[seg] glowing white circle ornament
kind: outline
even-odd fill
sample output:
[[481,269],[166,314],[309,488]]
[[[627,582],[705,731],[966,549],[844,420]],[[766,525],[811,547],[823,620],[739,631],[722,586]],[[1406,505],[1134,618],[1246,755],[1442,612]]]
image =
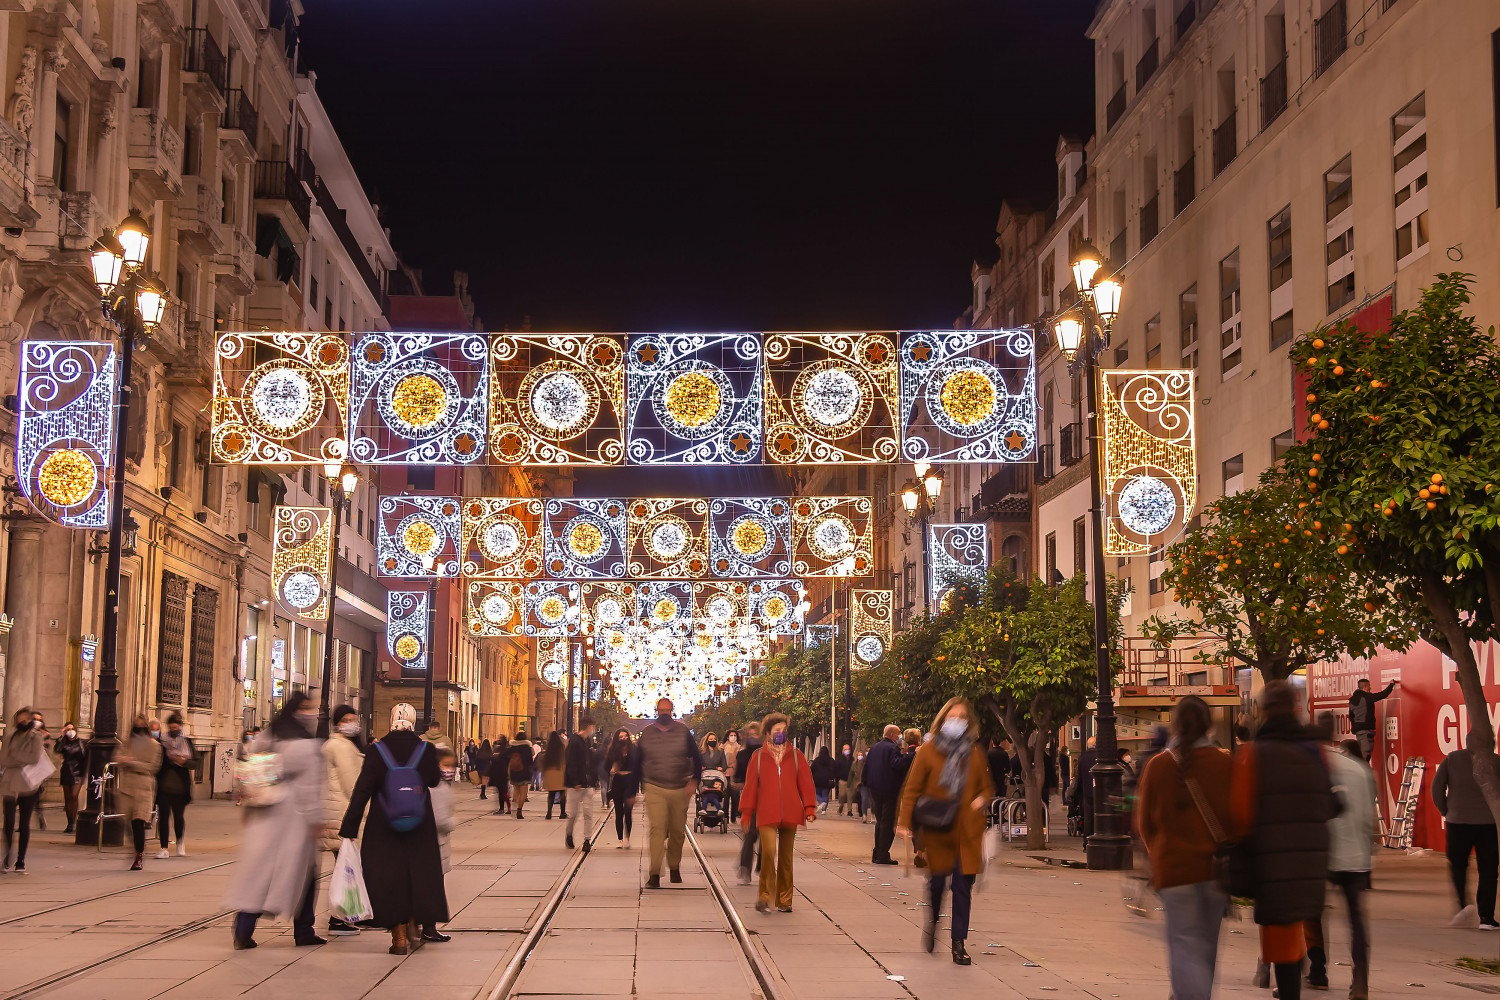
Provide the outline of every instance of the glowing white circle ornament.
[[514,615],[514,608],[511,602],[501,595],[492,593],[483,600],[481,607],[482,614],[487,621],[496,625],[502,625],[511,621]]
[[516,521],[508,519],[498,520],[486,527],[481,534],[481,545],[486,556],[495,562],[502,562],[517,556],[523,545],[522,530]]
[[822,558],[830,560],[842,557],[853,551],[855,544],[853,527],[848,519],[836,514],[829,514],[820,519],[811,529],[810,538],[814,551]]
[[293,368],[281,366],[261,369],[253,373],[247,381],[251,383],[248,394],[252,414],[269,430],[282,434],[292,434],[305,428],[314,416],[315,399],[321,408],[321,393],[315,393],[313,384],[303,372]]
[[322,596],[322,585],[320,579],[314,573],[303,570],[288,574],[282,585],[282,598],[287,605],[299,611],[306,611],[317,605]]
[[612,626],[619,624],[624,619],[624,613],[620,602],[612,597],[601,599],[595,606],[595,618],[601,625]]
[[860,660],[866,663],[874,664],[882,657],[885,650],[884,644],[880,637],[875,635],[864,635],[857,641],[855,651]]
[[1150,536],[1164,533],[1176,519],[1178,507],[1176,496],[1168,484],[1155,476],[1141,474],[1134,477],[1120,490],[1117,500],[1117,508],[1120,521],[1128,529],[1140,535]]
[[596,405],[588,389],[578,375],[568,370],[554,368],[543,373],[530,385],[529,398],[532,412],[543,427],[559,435],[568,436],[579,433],[593,421]]
[[827,367],[814,374],[803,388],[801,400],[806,412],[816,423],[829,428],[841,427],[849,423],[859,411],[862,398],[861,386],[852,374],[842,367]]
[[689,549],[690,540],[688,526],[680,517],[668,516],[659,519],[648,530],[648,547],[653,557],[661,561],[671,561],[680,557]]

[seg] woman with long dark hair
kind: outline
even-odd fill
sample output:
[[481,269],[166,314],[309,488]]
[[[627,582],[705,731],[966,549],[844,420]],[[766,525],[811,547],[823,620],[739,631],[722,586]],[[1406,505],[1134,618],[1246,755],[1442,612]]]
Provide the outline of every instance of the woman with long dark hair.
[[986,757],[977,747],[978,725],[968,700],[957,696],[946,703],[933,720],[930,739],[916,751],[902,791],[896,833],[909,839],[915,829],[920,835],[929,870],[929,902],[922,944],[929,953],[935,949],[936,923],[950,879],[953,891],[951,918],[952,960],[959,965],[969,966],[972,961],[964,946],[968,934],[973,882],[984,869],[983,836],[986,824],[985,811],[995,792]]
[[258,919],[264,915],[292,915],[295,945],[306,946],[327,943],[315,932],[313,924],[318,871],[317,856],[318,840],[328,824],[324,796],[326,765],[320,742],[315,738],[319,705],[306,691],[292,694],[267,731],[251,742],[250,753],[269,752],[277,756],[283,797],[271,805],[242,808],[243,830],[240,855],[225,903],[236,912],[233,927],[233,943],[236,951],[256,947],[253,935]]
[[554,730],[549,736],[542,754],[540,768],[542,776],[543,788],[547,794],[547,813],[545,818],[551,820],[554,806],[559,809],[561,819],[567,819],[565,792],[565,770],[566,762],[565,745],[561,734]]
[[632,782],[632,758],[634,747],[629,730],[621,728],[616,733],[605,753],[604,767],[607,777],[607,793],[614,812],[617,837],[617,849],[629,849],[633,824],[633,811],[630,806],[629,799]]
[[489,739],[484,739],[476,746],[470,748],[468,765],[471,774],[478,776],[474,783],[478,786],[480,800],[487,799],[488,775],[494,752]]

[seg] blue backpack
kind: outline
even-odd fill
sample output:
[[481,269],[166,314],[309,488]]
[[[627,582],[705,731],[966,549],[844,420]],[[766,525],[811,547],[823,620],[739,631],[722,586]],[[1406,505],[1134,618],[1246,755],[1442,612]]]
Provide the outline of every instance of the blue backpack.
[[388,768],[383,788],[378,797],[389,827],[396,832],[408,832],[420,825],[426,816],[428,791],[416,768],[428,744],[423,740],[406,763],[398,767],[384,743],[376,741],[375,746]]

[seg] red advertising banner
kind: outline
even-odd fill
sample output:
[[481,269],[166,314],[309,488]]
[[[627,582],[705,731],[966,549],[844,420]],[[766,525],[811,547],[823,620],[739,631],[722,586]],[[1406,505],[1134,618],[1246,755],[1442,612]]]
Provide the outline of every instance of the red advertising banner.
[[[1431,802],[1429,790],[1437,766],[1448,753],[1465,745],[1468,725],[1453,661],[1431,646],[1420,642],[1405,653],[1381,652],[1369,659],[1345,659],[1308,668],[1309,709],[1314,717],[1325,710],[1334,713],[1340,737],[1349,737],[1348,700],[1359,679],[1369,679],[1377,693],[1393,680],[1401,682],[1387,699],[1377,704],[1377,737],[1374,757],[1382,818],[1390,819],[1395,804],[1406,760],[1418,756],[1426,763],[1420,800],[1415,813],[1413,845],[1441,851],[1445,845],[1442,819]],[[1474,647],[1492,721],[1500,721],[1500,645],[1490,643]]]

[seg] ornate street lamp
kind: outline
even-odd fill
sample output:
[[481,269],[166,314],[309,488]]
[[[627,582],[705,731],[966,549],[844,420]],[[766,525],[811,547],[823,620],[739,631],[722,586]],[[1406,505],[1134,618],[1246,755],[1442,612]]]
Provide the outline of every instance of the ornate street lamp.
[[908,482],[901,492],[901,501],[910,523],[919,524],[922,536],[924,609],[931,615],[932,596],[929,575],[931,560],[929,530],[931,516],[936,510],[943,489],[943,479],[940,473],[932,469],[928,462],[918,462],[915,467],[916,477]]
[[[349,463],[330,462],[324,464],[324,474],[328,482],[332,499],[329,572],[329,598],[325,632],[320,704],[317,731],[320,738],[328,739],[330,726],[330,708],[335,642],[335,624],[340,531],[343,518],[359,482],[357,470]],[[429,663],[431,658],[429,637]]]
[[1052,324],[1059,348],[1071,367],[1081,367],[1088,389],[1088,425],[1090,434],[1091,538],[1090,555],[1094,617],[1096,677],[1096,762],[1091,770],[1094,790],[1095,827],[1085,846],[1088,868],[1100,870],[1123,870],[1130,867],[1131,855],[1125,813],[1117,807],[1123,794],[1123,770],[1118,759],[1118,738],[1114,703],[1103,533],[1102,430],[1099,426],[1099,359],[1109,342],[1110,331],[1119,311],[1124,286],[1116,276],[1100,276],[1103,260],[1092,244],[1085,242],[1073,256],[1071,269],[1082,300],[1081,308],[1068,310],[1056,318]]
[[144,264],[152,236],[143,219],[133,213],[115,231],[106,231],[89,251],[89,264],[100,297],[102,314],[120,336],[118,405],[115,410],[114,454],[111,474],[109,536],[105,574],[105,592],[98,662],[98,682],[87,762],[88,789],[85,807],[78,817],[75,842],[82,845],[101,842],[120,843],[124,830],[117,820],[101,826],[103,775],[118,746],[118,663],[119,609],[124,533],[129,514],[125,507],[126,438],[132,392],[133,354],[137,338],[158,329],[167,304],[164,289],[145,271]]

